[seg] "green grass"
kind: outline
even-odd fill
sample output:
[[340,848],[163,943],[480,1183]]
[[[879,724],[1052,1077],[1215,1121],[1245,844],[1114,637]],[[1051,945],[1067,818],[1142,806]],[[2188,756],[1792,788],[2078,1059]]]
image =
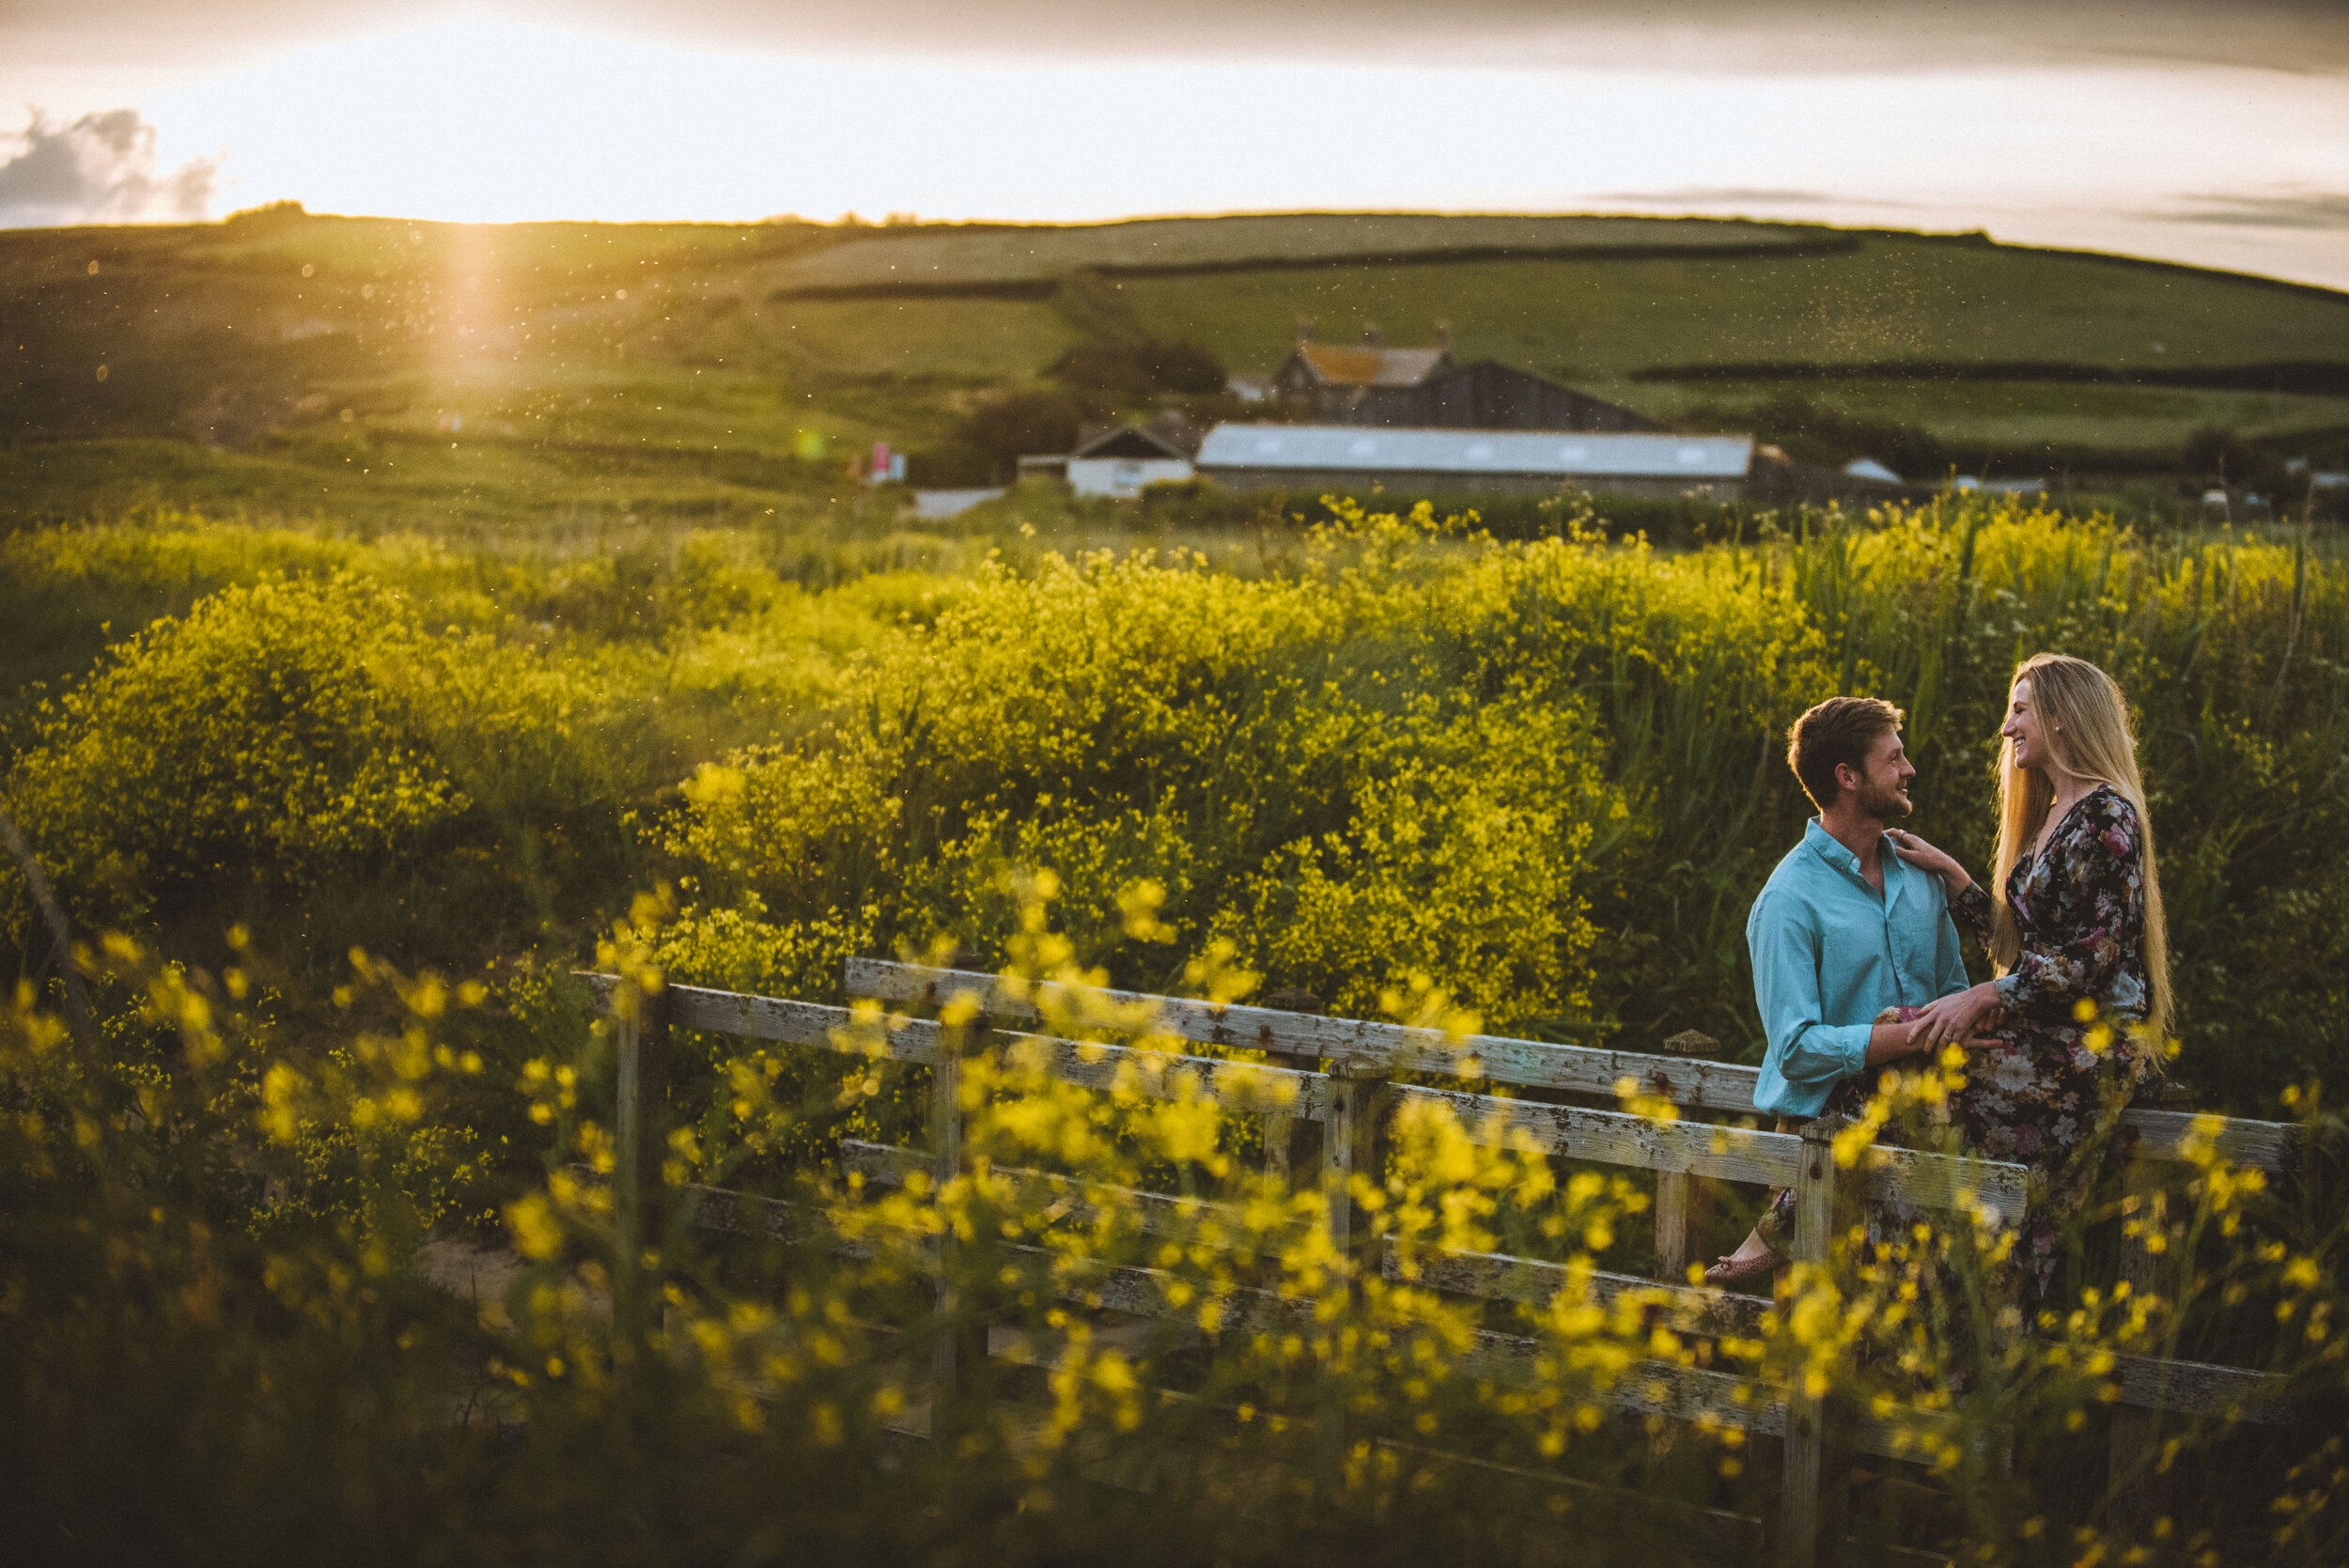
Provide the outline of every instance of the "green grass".
[[1427,266],[1340,267],[1307,274],[1271,272],[1128,280],[1124,291],[1140,319],[1159,334],[1196,336],[1239,369],[1268,369],[1285,351],[1297,315],[1313,315],[1323,336],[1348,340],[1374,320],[1392,343],[1423,342],[1447,319],[1464,358],[1496,358],[1572,380],[1618,380],[1649,366],[1777,361],[1838,364],[1927,360],[1976,363],[2031,361],[2154,368],[2349,357],[2349,296],[2200,272],[1911,236],[1869,236],[1852,252],[1730,257],[1499,260]]
[[1013,300],[781,300],[765,307],[808,370],[847,377],[933,377],[963,381],[990,381],[1033,376],[1078,340],[1068,321],[1048,304]]
[[2030,381],[1872,380],[1813,383],[1757,380],[1672,384],[1624,381],[1588,383],[1598,396],[1637,403],[1668,421],[1710,409],[1749,407],[1792,392],[1824,404],[1929,428],[1953,448],[1974,445],[2001,452],[2033,444],[2108,450],[2178,447],[2199,427],[2219,425],[2256,439],[2338,440],[2341,427],[2349,427],[2349,399],[2205,389]]
[[[1731,419],[1785,390],[1848,415],[1923,427],[1953,453],[2117,455],[2129,472],[2170,465],[2190,432],[2213,424],[2326,458],[2349,438],[2349,397],[1991,377],[2016,361],[2151,372],[2241,367],[2285,360],[2349,364],[2349,296],[2184,269],[1920,236],[1636,220],[1301,215],[1053,227],[832,228],[822,225],[424,225],[397,220],[266,215],[221,225],[0,233],[0,527],[158,505],[381,527],[545,531],[655,515],[708,521],[839,506],[850,457],[879,440],[919,452],[947,442],[970,406],[994,390],[1049,381],[1051,364],[1084,337],[1125,332],[1199,341],[1237,371],[1270,368],[1302,316],[1339,340],[1376,321],[1392,343],[1424,342],[1449,321],[1460,354],[1528,366],[1657,414]],[[1765,363],[1836,366],[1922,362],[1985,366],[1984,379],[1655,380],[1656,369]],[[936,280],[1064,279],[1042,297],[789,298],[792,287],[869,283],[894,267]],[[1470,260],[1427,258],[1512,247],[1584,253]],[[1313,264],[1371,249],[1416,260]],[[793,458],[804,436],[822,438],[820,460]],[[1141,275],[1150,266],[1237,270]]]

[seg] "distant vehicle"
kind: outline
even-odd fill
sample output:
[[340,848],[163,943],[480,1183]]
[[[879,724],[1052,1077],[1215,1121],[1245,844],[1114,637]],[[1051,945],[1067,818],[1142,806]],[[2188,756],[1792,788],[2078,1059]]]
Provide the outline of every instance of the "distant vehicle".
[[1860,458],[1847,463],[1841,472],[1852,477],[1896,484],[1901,482],[1900,475],[1884,464],[1872,458]]

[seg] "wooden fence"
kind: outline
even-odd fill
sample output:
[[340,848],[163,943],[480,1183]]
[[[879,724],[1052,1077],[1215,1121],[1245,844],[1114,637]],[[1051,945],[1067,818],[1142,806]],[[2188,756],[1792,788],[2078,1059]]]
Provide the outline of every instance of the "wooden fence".
[[[1527,1140],[1551,1155],[1655,1173],[1657,1278],[1599,1273],[1593,1283],[1602,1301],[1633,1290],[1663,1296],[1667,1320],[1685,1332],[1749,1330],[1767,1300],[1685,1284],[1704,1180],[1793,1188],[1797,1262],[1827,1263],[1838,1197],[1895,1198],[1923,1208],[1986,1208],[2012,1219],[2024,1209],[2025,1168],[1877,1145],[1850,1172],[1836,1167],[1831,1118],[1787,1134],[1400,1083],[1393,1075],[1412,1070],[1529,1090],[1612,1098],[1626,1079],[1645,1094],[1691,1110],[1751,1115],[1757,1070],[1727,1063],[1523,1041],[1112,990],[1109,1002],[1153,1008],[1156,1029],[1190,1043],[1264,1052],[1264,1063],[1019,1035],[1063,1080],[1171,1098],[1197,1095],[1264,1119],[1268,1165],[1302,1178],[1317,1141],[1333,1242],[1365,1266],[1396,1272],[1345,1190],[1353,1171],[1377,1169],[1379,1133],[1392,1108],[1413,1098],[1445,1102],[1473,1137]],[[645,1201],[661,1167],[662,1056],[673,1027],[870,1055],[844,1007],[671,985],[640,1018],[618,1018],[617,1188],[624,1258],[641,1245]],[[1849,1468],[1830,1445],[1821,1400],[1803,1389],[1657,1361],[1620,1378],[1611,1398],[1621,1407],[1682,1419],[1703,1418],[1783,1442],[1779,1557],[1793,1568],[1807,1568],[1841,1539],[1841,1485]],[[2122,1356],[2109,1464],[2119,1505],[2141,1526],[2158,1510],[2158,1421],[2165,1411],[2263,1422],[2281,1419],[2280,1377],[2206,1363]],[[894,1011],[880,1035],[879,1054],[932,1071],[928,1148],[919,1151],[845,1141],[843,1163],[877,1185],[897,1184],[917,1168],[941,1183],[963,1167],[957,1031]],[[2276,1172],[2298,1160],[2295,1126],[2133,1108],[2123,1119],[2140,1194],[2198,1139],[2232,1162]],[[988,1027],[1040,1017],[1038,1006],[984,973],[852,958],[845,976],[850,996],[931,1012],[967,997]],[[1441,1252],[1419,1282],[1467,1296],[1542,1302],[1564,1283],[1565,1269],[1550,1262],[1497,1254]],[[1137,1314],[1190,1317],[1172,1276],[1149,1267],[1107,1267],[1081,1287],[1084,1299]],[[1883,1417],[1843,1411],[1839,1439],[1864,1453],[1913,1455],[1921,1436],[1955,1431],[1950,1417],[1915,1409]],[[806,1228],[786,1204],[710,1189],[698,1206],[698,1223],[800,1239]],[[1239,1288],[1222,1305],[1229,1327],[1312,1322],[1315,1303]],[[1532,1341],[1486,1332],[1474,1356],[1501,1375],[1531,1370]],[[936,1388],[956,1387],[958,1359],[986,1352],[941,1336],[932,1351]],[[2157,1288],[2156,1257],[2130,1239],[2121,1271],[2139,1292]],[[1315,1442],[1328,1464],[1346,1447],[1342,1410],[1317,1413]],[[1211,1206],[1200,1200],[1119,1190],[1116,1200],[1160,1213]],[[610,1012],[615,978],[588,976]],[[1081,1181],[1051,1177],[1082,1198]]]

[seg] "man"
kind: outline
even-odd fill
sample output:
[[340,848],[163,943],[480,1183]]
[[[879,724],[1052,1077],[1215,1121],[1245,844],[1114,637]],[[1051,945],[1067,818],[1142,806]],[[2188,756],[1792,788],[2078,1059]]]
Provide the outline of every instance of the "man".
[[[1925,1025],[1873,1021],[1887,1009],[1921,1006],[1968,986],[1941,880],[1906,863],[1887,836],[1887,824],[1912,810],[1907,789],[1915,774],[1901,738],[1902,710],[1881,700],[1840,697],[1819,704],[1797,718],[1789,734],[1788,763],[1818,811],[1798,845],[1778,864],[1750,910],[1747,929],[1759,1008],[1769,1045],[1755,1094],[1755,1108],[1789,1123],[1817,1116],[1833,1090],[1869,1067],[1925,1049]],[[1735,1285],[1775,1269],[1791,1213],[1781,1193],[1740,1249],[1705,1272],[1710,1283]]]

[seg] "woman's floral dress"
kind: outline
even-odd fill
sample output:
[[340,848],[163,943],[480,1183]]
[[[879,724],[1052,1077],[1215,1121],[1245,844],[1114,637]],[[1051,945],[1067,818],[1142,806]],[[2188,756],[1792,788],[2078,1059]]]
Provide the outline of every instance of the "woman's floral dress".
[[[2135,808],[2117,790],[2100,784],[2072,806],[2038,852],[2016,862],[2005,890],[2021,939],[2020,954],[2007,974],[1993,982],[2004,1010],[1991,1034],[1999,1045],[1972,1051],[1951,1113],[1971,1155],[2030,1167],[2030,1197],[2016,1252],[2018,1306],[2025,1325],[2032,1324],[2057,1281],[2062,1219],[2086,1203],[2120,1111],[2148,1079],[2152,1057],[2126,1027],[2144,1018],[2151,993],[2144,959],[2143,831]],[[1977,884],[1952,899],[1952,912],[1988,945],[1992,903]]]

